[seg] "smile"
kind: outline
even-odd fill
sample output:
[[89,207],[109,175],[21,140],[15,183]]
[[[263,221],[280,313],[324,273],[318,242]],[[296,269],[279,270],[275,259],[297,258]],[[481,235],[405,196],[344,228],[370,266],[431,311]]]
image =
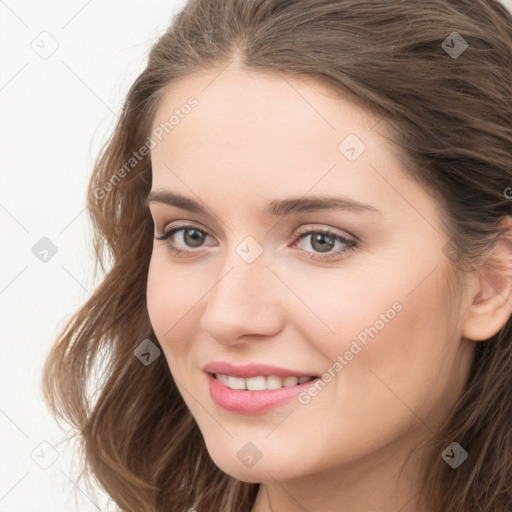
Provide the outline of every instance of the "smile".
[[298,377],[292,376],[282,377],[271,375],[273,376],[257,376],[246,378],[222,374],[218,373],[213,376],[228,388],[235,390],[245,390],[258,391],[279,389],[283,387],[290,387],[307,382],[313,379],[315,377],[306,376]]
[[317,381],[318,377],[303,376],[299,377],[290,376],[284,377],[271,376],[237,377],[221,374],[213,374],[207,373],[206,377],[211,399],[219,406],[228,411],[252,415],[264,413],[281,405],[291,400]]

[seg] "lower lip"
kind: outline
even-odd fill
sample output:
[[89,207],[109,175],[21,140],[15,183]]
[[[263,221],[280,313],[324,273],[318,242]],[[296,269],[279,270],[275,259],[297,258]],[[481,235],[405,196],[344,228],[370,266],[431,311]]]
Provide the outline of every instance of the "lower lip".
[[227,410],[247,414],[260,414],[272,409],[288,401],[312,385],[318,378],[313,379],[305,383],[294,386],[284,387],[274,390],[250,391],[252,390],[234,390],[226,386],[210,374],[207,374],[211,399],[220,406]]

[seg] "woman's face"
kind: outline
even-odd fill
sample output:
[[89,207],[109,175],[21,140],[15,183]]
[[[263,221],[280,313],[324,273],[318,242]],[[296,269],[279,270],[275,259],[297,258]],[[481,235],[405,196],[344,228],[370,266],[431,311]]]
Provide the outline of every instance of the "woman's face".
[[319,83],[288,77],[230,69],[190,76],[167,90],[153,124],[151,212],[156,235],[176,229],[167,240],[154,240],[147,287],[147,302],[151,322],[179,390],[201,431],[212,459],[226,473],[245,481],[289,480],[362,463],[388,460],[432,436],[460,393],[471,361],[474,345],[461,337],[465,297],[458,302],[448,283],[449,268],[439,210],[430,194],[407,175],[395,149],[382,135],[385,124],[348,100],[340,99]]

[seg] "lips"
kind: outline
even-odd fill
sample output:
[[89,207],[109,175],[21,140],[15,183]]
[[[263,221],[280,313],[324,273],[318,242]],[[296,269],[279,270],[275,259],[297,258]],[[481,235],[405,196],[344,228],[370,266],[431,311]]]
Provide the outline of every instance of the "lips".
[[207,364],[203,367],[203,371],[212,375],[217,374],[225,375],[234,377],[245,378],[264,376],[264,377],[275,376],[283,378],[290,377],[295,377],[299,378],[304,377],[318,377],[318,375],[298,370],[290,369],[262,364],[252,363],[244,365],[235,365],[225,362],[212,362]]
[[318,379],[317,375],[297,370],[253,363],[245,365],[233,365],[226,362],[214,362],[204,365],[203,370],[206,374],[206,381],[209,388],[211,398],[216,404],[229,411],[245,414],[260,414],[266,412],[287,402],[311,385]]

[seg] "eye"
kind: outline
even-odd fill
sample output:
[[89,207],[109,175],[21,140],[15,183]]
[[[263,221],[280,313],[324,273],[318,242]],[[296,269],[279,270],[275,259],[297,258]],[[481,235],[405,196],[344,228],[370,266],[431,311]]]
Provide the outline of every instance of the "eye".
[[156,240],[168,240],[169,249],[176,254],[189,254],[196,251],[191,251],[184,249],[177,248],[174,243],[171,243],[171,240],[177,233],[182,232],[181,239],[185,245],[192,248],[196,248],[201,246],[206,236],[210,236],[206,232],[194,226],[184,226],[172,228],[164,231],[159,237],[155,237]]
[[[329,230],[323,229],[312,230],[311,229],[299,235],[298,241],[293,244],[295,245],[309,237],[309,244],[314,250],[314,252],[304,251],[310,253],[309,258],[318,260],[331,259],[347,252],[354,250],[356,246],[355,240],[346,237]],[[340,245],[336,250],[332,251],[336,244],[337,241]]]
[[[319,260],[331,259],[355,249],[356,245],[356,241],[329,230],[324,229],[310,230],[300,232],[292,246],[293,247],[310,237],[310,245],[314,251],[302,250],[301,251],[309,254],[308,258]],[[155,238],[157,240],[168,241],[168,246],[170,251],[177,255],[191,256],[200,252],[192,249],[201,248],[205,240],[209,236],[207,232],[192,225],[186,225],[165,230]],[[184,246],[189,248],[184,249],[176,246],[175,237],[179,232],[181,241]],[[333,251],[336,243],[340,244],[340,247]]]

